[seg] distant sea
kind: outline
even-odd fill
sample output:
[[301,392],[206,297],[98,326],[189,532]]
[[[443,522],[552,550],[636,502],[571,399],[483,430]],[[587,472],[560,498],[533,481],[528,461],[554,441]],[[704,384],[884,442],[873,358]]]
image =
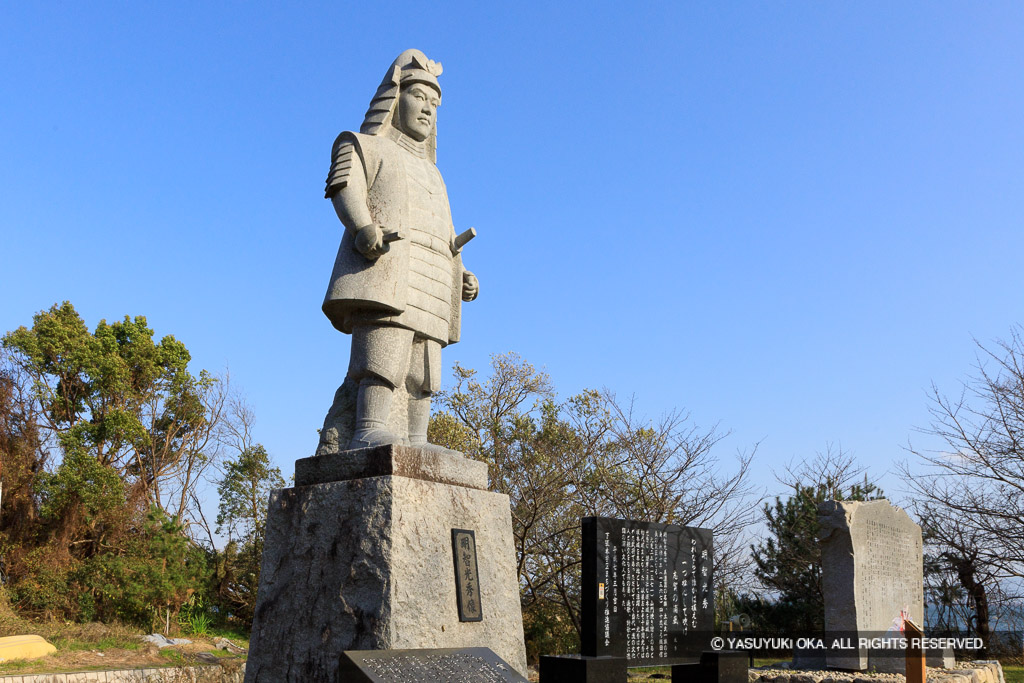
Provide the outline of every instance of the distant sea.
[[[990,619],[990,629],[994,631],[1004,631],[1020,633],[1024,634],[1024,605],[1002,609],[1000,614]],[[938,620],[939,610],[929,605],[926,609],[925,620],[927,626],[933,626]],[[966,624],[960,623],[956,624],[957,628],[965,629]]]

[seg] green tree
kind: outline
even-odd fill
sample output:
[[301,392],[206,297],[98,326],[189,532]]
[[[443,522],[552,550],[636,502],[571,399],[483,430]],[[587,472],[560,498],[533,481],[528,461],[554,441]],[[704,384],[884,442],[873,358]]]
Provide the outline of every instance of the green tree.
[[0,445],[3,452],[3,476],[17,506],[4,505],[0,519],[0,548],[10,576],[9,587],[16,607],[67,618],[122,618],[148,623],[157,609],[174,612],[190,591],[182,582],[197,577],[203,554],[187,532],[200,516],[195,486],[219,453],[218,432],[227,395],[226,385],[204,372],[194,375],[188,370],[190,355],[183,344],[170,335],[158,341],[142,316],[111,323],[102,320],[91,333],[72,305],[66,301],[34,316],[32,328],[22,327],[3,336],[0,346]]
[[217,520],[217,533],[227,533],[229,540],[255,541],[262,545],[266,523],[267,501],[271,490],[286,486],[279,468],[272,466],[267,452],[260,443],[241,451],[238,458],[226,464],[225,473],[218,486],[220,499]]
[[[69,301],[35,315],[32,328],[22,327],[2,337],[10,362],[29,377],[47,443],[65,453],[78,453],[63,469],[87,465],[85,457],[124,481],[126,499],[144,499],[167,513],[176,523],[187,525],[193,520],[195,486],[217,452],[217,431],[226,398],[226,386],[203,370],[197,377],[188,371],[190,355],[183,344],[170,335],[156,342],[144,316],[138,316],[110,324],[102,320],[91,334]],[[60,476],[51,482],[53,503],[76,505],[74,490],[62,486]],[[63,477],[72,482],[78,474],[67,472]]]
[[777,597],[771,601],[754,601],[751,605],[764,627],[819,632],[824,631],[824,599],[822,587],[821,550],[818,541],[820,526],[818,519],[818,505],[828,500],[875,500],[883,497],[882,491],[865,477],[862,483],[848,483],[860,472],[854,470],[852,460],[841,452],[833,453],[830,449],[810,462],[805,462],[795,469],[790,467],[785,479],[792,491],[786,498],[776,497],[774,504],[765,504],[763,510],[768,536],[760,544],[751,546],[755,577]]
[[143,524],[122,540],[114,551],[97,554],[83,562],[69,575],[69,585],[73,587],[72,595],[76,595],[78,616],[83,620],[120,621],[139,624],[148,624],[151,629],[164,623],[164,611],[174,612],[194,594],[202,589],[208,580],[206,552],[189,542],[182,527],[154,506],[147,514]]
[[284,487],[285,482],[278,467],[272,466],[265,448],[259,444],[244,448],[236,459],[227,463],[225,473],[218,486],[220,497],[217,532],[228,534],[228,545],[219,555],[217,600],[237,622],[246,625],[251,623],[256,599],[265,534],[267,503],[271,490]]

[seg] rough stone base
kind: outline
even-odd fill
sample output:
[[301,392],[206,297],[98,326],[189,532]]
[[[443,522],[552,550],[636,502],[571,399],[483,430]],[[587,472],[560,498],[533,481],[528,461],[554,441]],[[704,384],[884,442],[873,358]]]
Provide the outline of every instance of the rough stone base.
[[[902,683],[906,678],[901,674],[884,673],[872,674],[864,672],[849,672],[826,670],[811,671],[764,668],[748,670],[748,683]],[[983,660],[956,664],[955,668],[944,669],[927,667],[926,678],[928,683],[1005,683],[1002,667],[998,661]]]
[[[271,494],[260,585],[245,679],[247,683],[335,682],[343,650],[488,647],[525,676],[526,667],[522,620],[516,577],[509,497],[474,488],[393,475],[385,475],[282,489]],[[450,532],[453,528],[475,530],[483,621],[459,622]]]
[[867,651],[868,655],[867,659],[868,663],[866,670],[880,673],[884,673],[905,675],[906,669],[906,662],[905,653],[901,650],[876,650],[872,649]]
[[[868,655],[868,669],[880,673],[897,673],[905,676],[906,658],[900,654],[895,654],[891,651],[877,651],[871,650]],[[940,650],[931,649],[925,652],[927,668],[953,668],[955,664],[955,659],[952,649]]]

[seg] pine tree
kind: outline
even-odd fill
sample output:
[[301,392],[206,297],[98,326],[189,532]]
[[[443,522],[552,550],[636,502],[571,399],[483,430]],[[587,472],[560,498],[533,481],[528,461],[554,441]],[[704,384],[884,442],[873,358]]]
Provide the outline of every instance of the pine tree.
[[818,505],[827,500],[851,500],[856,501],[875,500],[883,497],[882,491],[865,477],[864,483],[849,487],[845,495],[839,482],[827,476],[824,481],[810,484],[793,483],[794,492],[787,498],[776,497],[774,504],[765,504],[763,511],[770,536],[758,546],[752,546],[756,577],[767,588],[779,596],[761,616],[765,626],[789,630],[798,630],[810,633],[824,631],[824,603],[822,585],[821,551],[818,541],[820,526],[818,520]]

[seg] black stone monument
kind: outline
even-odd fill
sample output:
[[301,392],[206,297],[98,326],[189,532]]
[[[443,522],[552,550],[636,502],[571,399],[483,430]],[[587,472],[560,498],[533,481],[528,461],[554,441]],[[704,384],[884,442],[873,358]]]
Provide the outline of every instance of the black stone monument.
[[[680,674],[718,677],[717,658],[702,665],[702,652],[708,647],[714,628],[714,596],[712,535],[710,530],[655,523],[594,517],[582,519],[582,554],[581,655],[541,656],[541,683],[624,683],[627,667],[689,665],[696,668],[680,669]],[[747,681],[744,667],[742,683]]]
[[582,556],[581,653],[586,656],[625,657],[629,666],[661,666],[698,662],[702,651],[708,648],[714,625],[714,599],[712,534],[710,530],[673,525],[594,517],[582,519]]

